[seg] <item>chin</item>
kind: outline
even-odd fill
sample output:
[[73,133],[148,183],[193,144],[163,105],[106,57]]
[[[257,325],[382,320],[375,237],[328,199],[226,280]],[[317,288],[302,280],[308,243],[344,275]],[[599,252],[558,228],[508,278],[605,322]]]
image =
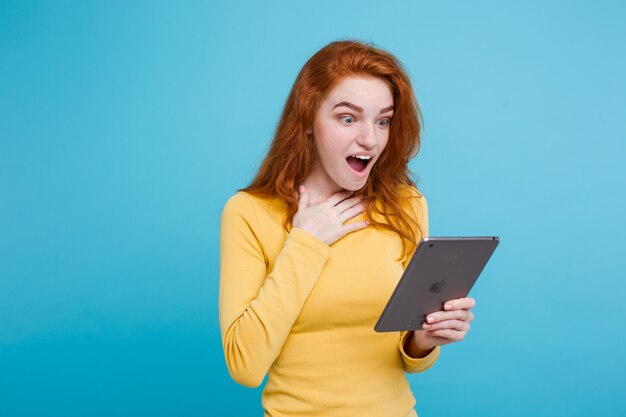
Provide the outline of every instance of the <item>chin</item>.
[[343,189],[347,191],[352,191],[354,192],[363,189],[367,183],[367,178],[361,183],[361,182],[357,183],[351,182],[347,182],[343,184],[339,184],[339,186]]

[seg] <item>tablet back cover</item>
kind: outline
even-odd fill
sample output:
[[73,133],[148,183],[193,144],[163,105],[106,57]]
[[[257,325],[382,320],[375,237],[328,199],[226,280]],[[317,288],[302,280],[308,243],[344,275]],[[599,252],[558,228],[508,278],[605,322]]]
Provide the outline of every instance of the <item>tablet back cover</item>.
[[443,310],[443,303],[452,299],[466,297],[500,241],[498,237],[450,237],[446,238],[430,237],[421,241],[377,323],[374,329],[378,332],[412,330],[421,330],[426,316],[432,312]]

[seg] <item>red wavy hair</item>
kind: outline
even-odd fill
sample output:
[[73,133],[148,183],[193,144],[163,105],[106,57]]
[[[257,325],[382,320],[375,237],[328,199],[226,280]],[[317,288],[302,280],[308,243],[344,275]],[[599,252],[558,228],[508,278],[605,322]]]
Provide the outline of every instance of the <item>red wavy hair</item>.
[[318,107],[322,100],[343,77],[354,75],[378,77],[387,83],[392,93],[394,109],[387,145],[376,164],[372,169],[365,186],[355,193],[370,202],[378,200],[380,204],[368,204],[366,215],[371,224],[391,230],[402,238],[405,253],[413,249],[418,239],[416,229],[423,234],[413,212],[406,207],[407,193],[402,191],[403,185],[415,188],[415,183],[411,178],[407,162],[418,153],[420,142],[420,112],[409,78],[400,62],[391,54],[370,44],[352,40],[334,41],[322,48],[309,59],[298,74],[287,99],[270,148],[256,176],[249,186],[241,190],[262,197],[278,197],[284,201],[287,213],[283,226],[288,230],[298,207],[297,187],[309,176],[316,155],[314,137],[306,133],[313,124]]

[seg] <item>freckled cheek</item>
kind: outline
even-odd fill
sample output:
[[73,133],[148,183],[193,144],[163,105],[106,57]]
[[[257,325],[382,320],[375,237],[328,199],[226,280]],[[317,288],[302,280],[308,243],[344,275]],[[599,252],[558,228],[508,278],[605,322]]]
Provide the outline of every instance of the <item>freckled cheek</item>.
[[347,148],[348,148],[353,140],[352,136],[344,129],[336,129],[328,128],[326,129],[320,129],[316,138],[318,146],[333,150],[334,152],[345,153]]
[[386,147],[388,143],[388,135],[386,135],[380,139],[379,144],[379,152],[382,152]]
[[324,164],[337,164],[337,157],[341,155],[345,152],[345,149],[341,147],[339,142],[331,136],[326,136],[322,138],[317,138],[316,143],[318,155],[322,158]]

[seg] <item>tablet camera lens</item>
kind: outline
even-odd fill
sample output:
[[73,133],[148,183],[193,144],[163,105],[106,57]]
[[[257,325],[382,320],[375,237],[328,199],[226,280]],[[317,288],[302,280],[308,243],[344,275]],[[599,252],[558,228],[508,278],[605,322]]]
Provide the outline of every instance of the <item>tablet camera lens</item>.
[[433,247],[434,245],[435,244],[431,243],[430,242],[429,247]]

